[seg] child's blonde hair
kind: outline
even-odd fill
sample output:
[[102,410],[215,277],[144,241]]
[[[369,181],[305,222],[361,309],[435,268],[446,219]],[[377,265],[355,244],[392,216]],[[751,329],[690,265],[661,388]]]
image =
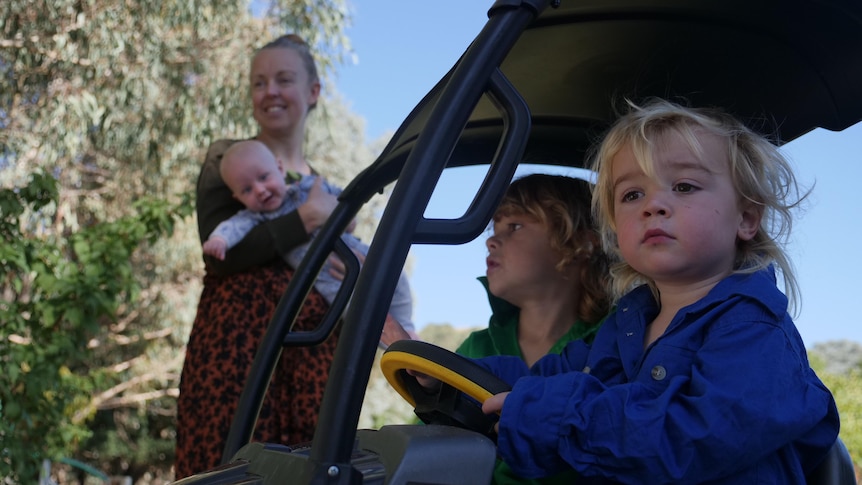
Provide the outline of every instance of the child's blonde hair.
[[517,179],[510,185],[494,216],[495,221],[502,217],[519,214],[529,215],[548,227],[551,247],[562,256],[556,267],[561,272],[569,263],[577,263],[579,267],[580,290],[577,317],[586,323],[599,323],[609,310],[610,302],[608,294],[608,260],[601,248],[600,239],[591,215],[591,195],[589,183],[583,180],[567,176],[543,174],[532,174]]
[[752,203],[762,211],[761,225],[754,238],[748,241],[738,241],[734,273],[753,273],[774,264],[783,275],[786,292],[793,308],[800,297],[792,266],[782,247],[792,227],[792,209],[798,206],[807,194],[800,195],[799,187],[789,163],[774,145],[767,138],[754,132],[728,113],[715,109],[691,108],[660,99],[652,99],[640,106],[628,101],[629,111],[614,123],[592,157],[592,168],[598,175],[592,202],[594,212],[605,250],[614,262],[611,269],[613,296],[617,298],[637,284],[647,283],[656,291],[653,282],[637,272],[620,257],[614,220],[615,200],[611,169],[611,161],[626,145],[630,146],[642,170],[650,177],[655,171],[654,153],[662,139],[672,133],[680,136],[692,152],[699,155],[703,154],[703,146],[699,140],[699,133],[707,132],[724,140],[731,177],[740,203]]

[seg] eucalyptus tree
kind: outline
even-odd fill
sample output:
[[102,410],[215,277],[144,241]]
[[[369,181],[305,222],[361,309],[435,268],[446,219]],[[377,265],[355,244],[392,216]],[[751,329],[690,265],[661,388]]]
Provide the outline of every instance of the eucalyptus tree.
[[[0,312],[15,316],[16,325],[0,327],[0,475],[29,479],[40,460],[72,456],[117,474],[133,474],[151,466],[169,466],[172,458],[174,403],[185,341],[195,311],[202,268],[199,243],[192,211],[194,185],[206,146],[215,139],[248,137],[255,133],[248,95],[247,69],[254,48],[284,32],[297,32],[315,48],[324,76],[324,98],[310,122],[309,155],[317,169],[343,184],[371,161],[372,154],[362,135],[363,121],[343,105],[332,82],[334,72],[352,52],[344,30],[351,20],[347,0],[279,0],[271,2],[176,0],[148,1],[6,0],[0,4],[0,185],[10,205],[3,207],[3,222],[11,227],[0,251]],[[85,312],[74,309],[90,300],[72,291],[64,301],[50,283],[77,281],[70,272],[91,277],[96,303]],[[43,434],[51,444],[20,439]],[[67,345],[48,337],[67,336]],[[99,245],[101,258],[90,257]]]

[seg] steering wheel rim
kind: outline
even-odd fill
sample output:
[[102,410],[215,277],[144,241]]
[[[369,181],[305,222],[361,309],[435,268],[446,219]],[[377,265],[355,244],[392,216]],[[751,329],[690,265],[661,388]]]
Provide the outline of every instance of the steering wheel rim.
[[[392,343],[381,358],[380,367],[389,384],[413,407],[416,414],[425,424],[448,424],[474,430],[495,439],[494,425],[499,417],[495,415],[485,415],[481,410],[481,403],[493,395],[511,390],[511,386],[469,359],[430,343],[416,340],[403,340]],[[415,378],[405,371],[414,370],[439,380],[443,385],[436,391],[429,391],[422,387]],[[470,398],[465,400],[462,394]]]

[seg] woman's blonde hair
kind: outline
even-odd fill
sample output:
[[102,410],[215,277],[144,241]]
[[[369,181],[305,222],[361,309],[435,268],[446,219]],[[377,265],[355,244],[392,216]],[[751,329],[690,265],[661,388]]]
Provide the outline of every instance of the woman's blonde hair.
[[732,180],[740,203],[753,203],[762,213],[760,228],[750,241],[738,241],[734,273],[753,273],[774,264],[783,275],[786,291],[793,307],[800,297],[792,266],[782,247],[792,228],[792,209],[796,208],[808,193],[800,195],[799,186],[789,163],[774,144],[765,137],[754,132],[730,114],[717,109],[692,108],[660,99],[651,99],[639,106],[628,100],[629,110],[614,123],[592,156],[592,168],[598,175],[592,202],[604,249],[612,259],[611,273],[613,295],[617,298],[637,284],[647,283],[656,291],[653,282],[637,272],[620,257],[614,220],[614,190],[611,171],[613,158],[626,146],[631,148],[642,170],[649,175],[655,172],[654,154],[660,142],[670,133],[681,137],[693,153],[700,155],[704,151],[698,137],[705,131],[724,140]]
[[580,300],[577,306],[578,318],[588,323],[598,323],[609,312],[608,279],[608,260],[601,248],[599,236],[592,219],[590,206],[591,196],[589,183],[580,179],[560,175],[532,174],[517,179],[510,185],[494,216],[494,220],[510,215],[521,214],[533,217],[548,228],[551,247],[562,256],[556,267],[561,272],[571,263],[577,263],[579,268]]

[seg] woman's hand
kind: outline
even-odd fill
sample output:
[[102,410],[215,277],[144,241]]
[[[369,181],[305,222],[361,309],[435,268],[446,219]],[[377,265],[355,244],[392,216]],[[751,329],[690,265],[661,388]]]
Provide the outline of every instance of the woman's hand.
[[[340,281],[343,281],[346,274],[346,267],[343,261],[333,252],[328,258],[330,265],[329,274]],[[365,260],[365,255],[355,249],[352,250],[356,256],[361,266]]]
[[385,319],[383,330],[381,334],[379,346],[383,349],[387,348],[394,342],[401,340],[411,340],[412,336],[406,331],[397,320],[387,313],[386,320]]
[[328,193],[322,188],[323,178],[317,176],[310,190],[306,201],[297,210],[304,224],[307,233],[311,233],[324,224],[338,204],[337,196]]

